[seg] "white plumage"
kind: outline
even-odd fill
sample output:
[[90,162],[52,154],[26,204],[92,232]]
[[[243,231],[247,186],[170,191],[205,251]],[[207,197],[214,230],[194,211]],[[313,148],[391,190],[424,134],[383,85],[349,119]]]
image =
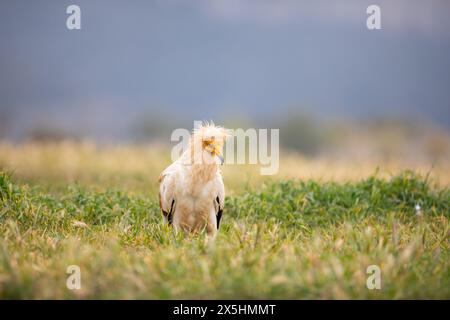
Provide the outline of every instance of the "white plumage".
[[220,166],[223,161],[221,153],[226,137],[226,130],[213,124],[204,124],[192,133],[188,149],[173,163],[161,173],[159,194],[160,204],[165,220],[176,228],[192,232],[198,232],[206,228],[207,235],[214,236],[218,230],[224,204],[225,193]]

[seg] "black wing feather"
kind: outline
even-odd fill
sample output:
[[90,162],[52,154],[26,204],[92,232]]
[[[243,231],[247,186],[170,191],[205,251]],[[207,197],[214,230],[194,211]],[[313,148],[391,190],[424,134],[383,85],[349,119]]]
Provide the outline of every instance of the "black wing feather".
[[173,217],[173,212],[174,200],[173,198],[171,205],[170,211],[168,212],[167,212],[163,210],[162,211],[164,216],[167,218],[169,226],[170,225],[172,225]]
[[219,198],[217,195],[216,200],[219,206],[219,209],[216,216],[217,222],[217,229],[219,229],[219,227],[223,211],[223,210],[220,205]]

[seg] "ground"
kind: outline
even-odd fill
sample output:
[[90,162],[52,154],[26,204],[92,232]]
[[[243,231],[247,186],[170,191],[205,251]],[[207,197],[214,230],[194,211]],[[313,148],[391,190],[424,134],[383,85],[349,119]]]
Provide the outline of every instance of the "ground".
[[[425,166],[407,167],[398,162],[380,163],[365,162],[361,164],[330,162],[325,159],[309,159],[293,154],[286,154],[280,165],[280,174],[274,177],[260,177],[256,167],[231,166],[224,169],[227,194],[224,218],[215,242],[206,241],[204,235],[191,236],[175,232],[163,223],[157,200],[157,175],[170,162],[168,150],[155,146],[114,146],[101,148],[89,143],[55,143],[0,144],[0,298],[148,298],[152,299],[167,298],[254,298],[297,299],[316,298],[359,299],[450,298],[450,260],[449,241],[450,195],[448,166],[443,165],[430,169]],[[81,290],[71,290],[66,287],[67,269],[71,265],[80,266]],[[377,265],[381,271],[381,289],[369,290],[366,285],[368,276],[367,267]]]

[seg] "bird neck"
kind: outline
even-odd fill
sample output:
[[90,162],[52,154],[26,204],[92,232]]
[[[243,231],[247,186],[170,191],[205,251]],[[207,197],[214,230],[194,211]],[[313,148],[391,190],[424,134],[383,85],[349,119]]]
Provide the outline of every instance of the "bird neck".
[[214,178],[219,168],[217,161],[212,155],[202,148],[201,143],[192,143],[188,149],[183,153],[182,158],[183,163],[190,166],[190,170],[192,174],[192,179],[198,181],[208,181]]

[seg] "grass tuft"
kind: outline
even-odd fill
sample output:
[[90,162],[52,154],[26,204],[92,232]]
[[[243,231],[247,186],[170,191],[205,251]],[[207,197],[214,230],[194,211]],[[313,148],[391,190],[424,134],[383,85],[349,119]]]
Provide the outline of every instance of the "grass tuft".
[[[68,183],[62,191],[53,193],[36,183],[31,184],[14,178],[10,173],[0,172],[0,298],[101,298],[286,298],[290,299],[317,298],[370,298],[402,299],[409,298],[450,298],[449,219],[450,189],[443,187],[433,187],[429,180],[411,172],[404,172],[389,179],[372,176],[357,182],[327,182],[288,180],[267,182],[257,190],[248,189],[240,194],[227,197],[223,222],[215,243],[206,242],[204,235],[194,236],[178,233],[163,223],[156,198],[116,188],[98,190],[75,183]],[[368,290],[366,268],[374,264],[382,269],[382,290]],[[68,265],[77,265],[81,268],[82,289],[69,291],[66,286]],[[416,215],[415,207],[419,203],[422,215]]]

